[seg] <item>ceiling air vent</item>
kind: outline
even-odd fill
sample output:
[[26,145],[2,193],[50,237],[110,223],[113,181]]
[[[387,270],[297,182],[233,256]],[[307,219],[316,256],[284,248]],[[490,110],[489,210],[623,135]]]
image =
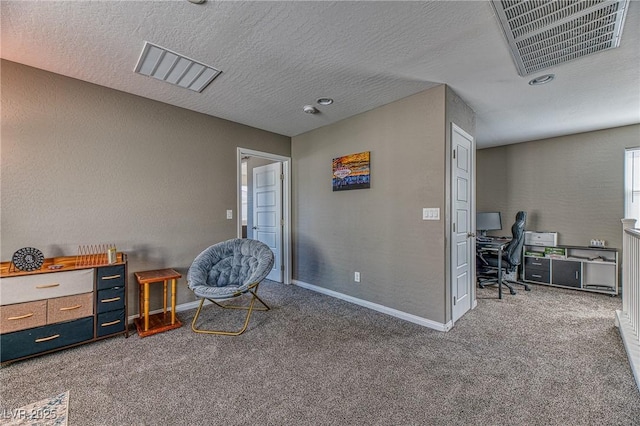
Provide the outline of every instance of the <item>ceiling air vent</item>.
[[524,76],[572,60],[606,50],[618,47],[628,6],[628,0],[563,0],[559,1],[539,0],[496,0],[492,2],[512,52],[519,75]]
[[200,92],[222,72],[207,65],[198,62],[164,48],[145,41],[140,57],[134,71],[141,74],[152,77],[185,88],[198,92]]

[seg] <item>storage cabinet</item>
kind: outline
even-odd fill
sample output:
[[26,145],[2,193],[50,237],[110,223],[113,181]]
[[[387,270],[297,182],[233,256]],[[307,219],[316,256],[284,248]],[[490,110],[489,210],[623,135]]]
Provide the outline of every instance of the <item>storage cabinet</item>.
[[550,282],[550,259],[546,259],[535,257],[526,256],[524,264],[524,279],[528,281],[532,281],[549,284]]
[[553,259],[551,263],[551,269],[552,273],[551,278],[551,283],[556,285],[581,288],[581,262]]
[[120,334],[128,335],[126,316],[127,308],[127,263],[125,254],[118,252],[115,265],[76,266],[76,257],[63,257],[46,259],[40,270],[25,272],[12,270],[10,261],[0,264],[0,362],[6,363]]
[[618,295],[618,251],[613,248],[601,248],[574,246],[545,247],[529,245],[524,245],[523,280],[527,282],[536,283],[603,293],[614,295]]

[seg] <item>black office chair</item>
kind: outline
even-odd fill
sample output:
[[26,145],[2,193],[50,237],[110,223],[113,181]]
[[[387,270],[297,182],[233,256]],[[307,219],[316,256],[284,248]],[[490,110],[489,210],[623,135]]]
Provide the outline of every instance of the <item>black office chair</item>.
[[[530,286],[517,280],[517,268],[521,264],[524,241],[524,231],[526,219],[526,212],[520,210],[516,215],[515,223],[511,226],[512,239],[503,250],[501,266],[499,265],[497,252],[478,252],[478,270],[477,274],[479,287],[483,288],[487,285],[494,285],[498,284],[497,278],[498,272],[498,267],[502,268],[502,284],[509,288],[511,295],[517,294],[512,284],[523,285],[526,291],[530,291]],[[505,279],[505,275],[516,273],[516,280],[511,280]]]

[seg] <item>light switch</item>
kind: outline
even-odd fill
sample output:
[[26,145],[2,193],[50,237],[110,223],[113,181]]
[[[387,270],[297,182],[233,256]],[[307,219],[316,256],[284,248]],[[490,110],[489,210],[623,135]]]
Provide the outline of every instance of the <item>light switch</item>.
[[233,210],[227,210],[226,213],[226,218],[229,219],[233,219]]
[[440,209],[438,208],[423,208],[423,212],[422,219],[425,220],[439,220],[440,218]]

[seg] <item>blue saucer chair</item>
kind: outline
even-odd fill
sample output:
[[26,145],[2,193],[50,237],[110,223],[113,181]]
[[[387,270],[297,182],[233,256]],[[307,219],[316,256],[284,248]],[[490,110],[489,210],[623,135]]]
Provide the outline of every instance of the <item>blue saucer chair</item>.
[[[258,287],[272,269],[274,262],[274,254],[266,244],[256,240],[239,238],[225,241],[210,246],[197,256],[188,271],[187,278],[188,286],[201,301],[191,325],[193,331],[199,333],[236,336],[242,334],[247,328],[253,310],[267,311],[271,308],[257,296]],[[226,309],[241,309],[247,311],[243,327],[238,331],[213,330],[197,328],[196,324],[206,299],[219,307]],[[224,304],[220,303],[246,295],[251,297],[249,305]],[[263,307],[253,307],[256,301],[260,302]]]

